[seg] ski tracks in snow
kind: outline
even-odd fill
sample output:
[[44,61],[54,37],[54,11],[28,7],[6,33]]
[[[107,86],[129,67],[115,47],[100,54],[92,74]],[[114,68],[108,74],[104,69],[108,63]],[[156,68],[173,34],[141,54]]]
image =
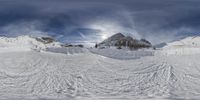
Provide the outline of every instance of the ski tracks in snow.
[[200,84],[199,77],[200,79],[199,69],[198,65],[200,65],[197,61],[193,60],[199,58],[191,56],[189,58],[181,56],[169,56],[165,57],[153,56],[144,57],[139,59],[129,60],[119,60],[105,57],[87,52],[88,53],[82,53],[75,55],[67,55],[59,53],[41,52],[30,51],[26,52],[19,52],[7,53],[1,54],[0,61],[1,59],[0,68],[0,98],[7,98],[11,97],[16,98],[62,98],[76,98],[80,97],[99,98],[124,98],[151,97],[157,97],[157,96],[166,98],[185,97],[198,96],[200,92]]

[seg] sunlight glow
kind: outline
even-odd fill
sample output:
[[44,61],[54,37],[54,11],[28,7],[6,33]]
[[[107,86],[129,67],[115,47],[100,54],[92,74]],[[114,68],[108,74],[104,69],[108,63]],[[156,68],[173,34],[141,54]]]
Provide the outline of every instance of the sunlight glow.
[[102,34],[101,37],[103,40],[108,38],[108,35],[106,34]]
[[135,38],[139,37],[138,33],[132,28],[123,26],[119,21],[110,19],[109,20],[107,19],[103,19],[101,20],[97,20],[90,22],[88,22],[87,27],[91,29],[99,30],[100,32],[95,36],[98,36],[98,39],[94,41],[102,42],[101,41],[106,39],[114,34],[119,33],[121,33],[133,35],[133,37],[137,37]]

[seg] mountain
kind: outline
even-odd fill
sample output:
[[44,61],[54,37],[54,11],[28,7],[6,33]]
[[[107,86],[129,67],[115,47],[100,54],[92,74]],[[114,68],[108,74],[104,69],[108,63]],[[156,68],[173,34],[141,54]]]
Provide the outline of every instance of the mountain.
[[111,46],[115,46],[115,44],[121,39],[126,37],[121,33],[116,33],[118,34],[115,34],[110,37],[106,39],[102,42],[98,44],[99,47],[108,46],[106,47]]
[[23,36],[19,36],[14,38],[4,37],[0,37],[0,49],[9,50],[15,51],[15,50],[19,51],[23,50],[21,51],[28,50],[38,50],[36,51],[44,50],[49,47],[60,47],[61,45],[61,43],[57,42],[52,38],[48,37],[39,37]]
[[179,55],[185,55],[196,54],[200,54],[200,36],[189,36],[191,37],[186,37],[186,38],[175,41],[168,43],[167,44],[167,45],[162,48],[164,50],[162,51],[166,53],[164,54],[170,55],[168,54]]
[[164,42],[154,45],[155,48],[162,48],[168,44]]
[[164,48],[174,48],[189,47],[200,47],[200,36],[189,36],[191,37],[187,37],[183,39],[176,41],[175,41],[168,43],[167,44]]
[[134,49],[147,48],[152,47],[152,44],[148,41],[144,39],[139,40],[135,39],[134,38],[130,36],[126,36],[121,33],[116,33],[118,34],[115,34],[108,38],[102,42],[96,45],[96,47],[101,48],[115,47],[120,48],[126,47],[127,48]]

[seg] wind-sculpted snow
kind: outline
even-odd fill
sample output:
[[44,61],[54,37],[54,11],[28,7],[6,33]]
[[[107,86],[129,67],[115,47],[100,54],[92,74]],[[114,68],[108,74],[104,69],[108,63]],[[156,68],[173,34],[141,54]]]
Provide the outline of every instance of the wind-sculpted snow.
[[183,55],[169,56],[149,56],[143,57],[139,59],[127,60],[119,60],[105,57],[87,52],[88,53],[83,53],[68,55],[60,53],[45,52],[25,51],[20,52],[16,52],[0,53],[0,85],[0,98],[11,99],[9,98],[22,99],[73,99],[71,100],[80,99],[93,99],[91,100],[100,99],[124,99],[150,99],[154,98],[165,99],[184,99],[188,98],[193,99],[198,97],[200,93],[200,69],[198,59],[200,59],[200,55],[190,56]]

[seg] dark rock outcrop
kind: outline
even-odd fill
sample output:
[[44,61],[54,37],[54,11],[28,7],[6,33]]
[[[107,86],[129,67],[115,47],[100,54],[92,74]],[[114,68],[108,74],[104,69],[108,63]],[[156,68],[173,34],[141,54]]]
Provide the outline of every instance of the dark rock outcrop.
[[55,40],[55,39],[51,37],[37,37],[36,40],[45,44],[51,43],[56,41]]

